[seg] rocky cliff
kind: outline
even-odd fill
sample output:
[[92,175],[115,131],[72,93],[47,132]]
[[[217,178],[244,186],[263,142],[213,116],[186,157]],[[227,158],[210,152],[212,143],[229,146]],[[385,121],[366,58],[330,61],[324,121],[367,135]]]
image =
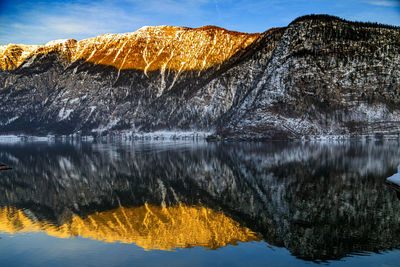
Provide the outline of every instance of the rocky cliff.
[[223,136],[250,139],[297,138],[309,135],[393,134],[398,135],[400,131],[400,31],[397,27],[376,24],[348,22],[335,17],[314,15],[298,18],[285,28],[272,29],[260,34],[250,34],[235,32],[212,26],[195,29],[169,26],[144,27],[133,33],[121,34],[108,34],[80,41],[72,40],[56,40],[41,46],[9,45],[0,47],[0,134],[21,133],[37,135],[80,133],[86,135],[100,135],[117,133],[152,132],[160,130],[205,131]]

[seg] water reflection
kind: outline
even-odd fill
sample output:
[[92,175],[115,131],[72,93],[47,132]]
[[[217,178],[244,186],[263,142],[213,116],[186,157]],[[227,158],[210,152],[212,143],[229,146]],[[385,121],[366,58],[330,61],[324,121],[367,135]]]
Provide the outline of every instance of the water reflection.
[[162,249],[169,250],[179,247],[201,246],[212,249],[239,242],[263,240],[274,246],[285,247],[295,256],[309,260],[339,259],[352,253],[375,252],[400,247],[400,204],[395,193],[385,186],[384,179],[395,173],[400,161],[399,143],[366,143],[305,144],[285,143],[253,144],[207,144],[203,143],[181,144],[82,144],[74,145],[64,144],[51,144],[0,145],[0,161],[14,167],[12,171],[0,173],[1,230],[8,232],[33,231],[45,231],[50,235],[63,237],[80,236],[100,240],[134,243],[147,249]]
[[130,208],[120,207],[112,210],[94,213],[83,218],[76,215],[60,226],[47,221],[38,221],[28,212],[8,207],[0,208],[0,229],[8,233],[35,232],[44,231],[49,235],[61,238],[68,238],[78,236],[109,242],[134,243],[145,249],[172,250],[176,248],[187,248],[195,246],[200,246],[210,249],[216,249],[228,245],[235,245],[239,242],[259,241],[260,239],[249,229],[241,226],[236,222],[222,213],[202,207],[175,206],[167,207],[150,206],[146,204],[141,207]]

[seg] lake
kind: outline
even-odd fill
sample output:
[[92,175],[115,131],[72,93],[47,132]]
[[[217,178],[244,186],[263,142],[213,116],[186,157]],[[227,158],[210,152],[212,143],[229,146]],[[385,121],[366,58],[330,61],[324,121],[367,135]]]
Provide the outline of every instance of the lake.
[[385,183],[386,178],[396,173],[400,160],[400,143],[393,141],[347,142],[302,142],[236,143],[166,142],[41,142],[0,144],[0,161],[13,169],[0,172],[0,265],[5,266],[118,266],[124,265],[147,266],[300,266],[304,265],[355,266],[398,266],[400,261],[400,201],[396,191]]

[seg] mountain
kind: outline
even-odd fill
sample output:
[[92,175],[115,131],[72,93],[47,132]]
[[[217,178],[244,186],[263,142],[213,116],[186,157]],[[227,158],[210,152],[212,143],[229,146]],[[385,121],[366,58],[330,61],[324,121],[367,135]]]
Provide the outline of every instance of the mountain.
[[204,131],[228,138],[252,139],[297,138],[312,135],[400,135],[400,31],[398,27],[369,23],[351,22],[327,15],[311,15],[298,18],[286,27],[272,29],[260,34],[239,33],[208,25],[197,29],[166,26],[144,27],[133,33],[104,35],[80,41],[72,40],[56,40],[41,46],[13,45],[0,46],[0,134],[62,135],[69,134],[96,135],[166,131]]

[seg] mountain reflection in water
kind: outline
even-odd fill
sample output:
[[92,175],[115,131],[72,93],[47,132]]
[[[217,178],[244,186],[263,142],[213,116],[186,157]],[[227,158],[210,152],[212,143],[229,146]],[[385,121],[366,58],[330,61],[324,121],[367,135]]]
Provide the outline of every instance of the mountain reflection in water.
[[228,245],[234,245],[238,242],[259,241],[253,232],[234,221],[220,212],[216,212],[203,207],[192,207],[180,206],[164,207],[150,206],[146,204],[142,207],[132,208],[119,207],[112,210],[91,214],[84,218],[76,216],[59,226],[49,222],[37,221],[31,218],[21,210],[10,208],[0,208],[0,230],[10,233],[44,231],[49,235],[61,238],[66,238],[78,236],[111,242],[134,243],[146,249],[172,250],[178,247],[183,248],[198,246],[213,249]]
[[76,236],[112,242],[134,243],[146,249],[171,250],[175,248],[199,246],[209,249],[214,249],[239,242],[258,241],[262,240],[274,246],[287,248],[293,255],[306,260],[319,260],[338,259],[354,253],[373,252],[398,248],[400,244],[400,202],[396,197],[396,193],[385,186],[385,179],[394,173],[400,162],[400,148],[398,143],[324,143],[209,144],[205,143],[127,144],[48,144],[44,143],[7,145],[0,145],[0,161],[14,167],[12,171],[0,173],[0,231],[11,233],[30,231],[44,231],[49,235],[66,238]]

